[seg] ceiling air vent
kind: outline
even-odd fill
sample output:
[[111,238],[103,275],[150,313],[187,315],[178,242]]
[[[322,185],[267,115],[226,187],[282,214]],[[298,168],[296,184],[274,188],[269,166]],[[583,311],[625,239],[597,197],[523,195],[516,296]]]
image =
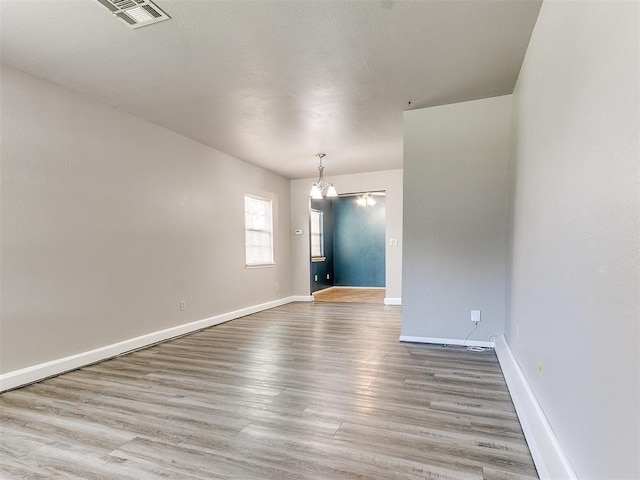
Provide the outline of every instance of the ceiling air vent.
[[171,18],[157,6],[149,0],[96,0],[101,4],[107,8],[112,14],[127,24],[131,28],[138,28],[159,22]]

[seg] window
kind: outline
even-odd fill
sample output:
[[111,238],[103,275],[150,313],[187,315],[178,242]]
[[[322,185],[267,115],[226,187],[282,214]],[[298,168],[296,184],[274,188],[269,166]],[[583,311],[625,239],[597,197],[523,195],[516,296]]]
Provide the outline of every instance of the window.
[[323,213],[322,211],[311,209],[311,226],[310,230],[311,246],[311,258],[319,261],[324,260],[324,247],[323,224]]
[[272,201],[266,199],[245,195],[244,199],[245,209],[245,240],[246,266],[253,266],[270,265],[274,264],[273,241]]

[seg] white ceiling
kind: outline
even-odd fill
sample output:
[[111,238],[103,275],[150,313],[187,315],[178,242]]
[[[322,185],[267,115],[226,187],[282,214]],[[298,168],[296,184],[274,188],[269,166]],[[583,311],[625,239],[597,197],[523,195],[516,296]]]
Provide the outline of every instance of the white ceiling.
[[217,149],[290,178],[313,177],[317,172],[317,152],[326,152],[326,175],[402,168],[403,110],[508,94],[512,92],[540,6],[540,0],[352,1],[271,1],[155,0],[173,19],[132,31],[94,0],[1,0],[1,61],[35,75],[80,92]]

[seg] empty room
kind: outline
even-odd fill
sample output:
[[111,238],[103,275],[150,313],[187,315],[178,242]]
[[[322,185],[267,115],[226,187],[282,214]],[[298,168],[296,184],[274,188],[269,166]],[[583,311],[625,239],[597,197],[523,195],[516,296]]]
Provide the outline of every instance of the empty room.
[[640,1],[631,0],[0,0],[0,479],[170,479],[423,480],[640,479]]

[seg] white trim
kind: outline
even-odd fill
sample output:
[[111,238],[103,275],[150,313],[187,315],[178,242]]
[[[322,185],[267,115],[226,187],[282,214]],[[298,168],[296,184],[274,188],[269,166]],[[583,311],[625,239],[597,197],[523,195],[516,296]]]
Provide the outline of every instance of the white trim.
[[351,289],[385,289],[386,287],[363,286],[349,286],[337,285],[333,285],[333,286],[329,288]]
[[384,300],[384,305],[402,305],[402,300],[401,298],[391,297],[385,297]]
[[563,479],[574,480],[578,478],[563,451],[545,415],[527,381],[509,346],[505,337],[501,335],[496,337],[495,350],[506,382],[539,476],[541,480],[554,479]]
[[252,269],[268,268],[277,266],[275,262],[271,262],[273,263],[255,264],[245,264],[245,269],[249,270]]
[[489,348],[494,348],[494,342],[470,340],[465,341],[462,339],[453,339],[429,337],[401,336],[398,339],[402,342],[419,343],[423,343],[445,345],[473,346]]
[[313,295],[306,296],[300,295],[296,296],[292,296],[288,298],[290,298],[290,302],[311,302],[314,300]]
[[324,292],[340,287],[332,286],[328,286],[330,287],[319,289],[321,290],[316,290],[316,291],[312,293],[312,295],[319,292]]
[[296,301],[310,301],[311,297],[303,297],[292,296],[252,306],[215,316],[143,335],[120,342],[84,352],[17,370],[0,375],[0,392],[30,384],[66,372],[120,355],[126,352],[146,347],[160,342],[248,315]]

